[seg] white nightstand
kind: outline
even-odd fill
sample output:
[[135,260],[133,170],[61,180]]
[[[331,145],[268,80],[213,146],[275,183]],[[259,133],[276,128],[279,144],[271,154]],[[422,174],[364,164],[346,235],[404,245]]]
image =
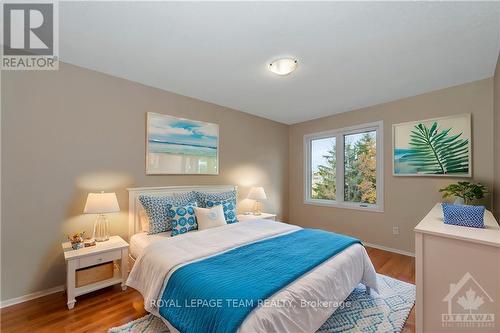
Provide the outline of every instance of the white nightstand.
[[237,219],[240,221],[245,221],[259,219],[264,219],[273,220],[275,221],[277,216],[276,214],[264,213],[263,213],[259,215],[247,214],[243,214],[237,215]]
[[[122,290],[126,290],[125,284],[128,272],[128,243],[118,236],[113,236],[107,241],[103,242],[99,242],[94,246],[73,250],[70,242],[62,243],[67,271],[67,303],[68,309],[72,309],[76,302],[75,297],[103,288],[116,284],[121,283]],[[112,277],[108,279],[76,287],[76,271],[82,269],[109,262],[113,262],[114,264]]]

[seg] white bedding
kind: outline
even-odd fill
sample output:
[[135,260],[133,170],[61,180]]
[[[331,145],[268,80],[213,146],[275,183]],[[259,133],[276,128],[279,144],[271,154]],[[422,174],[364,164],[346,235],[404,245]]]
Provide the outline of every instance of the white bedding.
[[[271,304],[293,304],[293,306],[259,307],[253,310],[238,329],[239,333],[272,332],[315,332],[329,317],[354,288],[360,282],[377,291],[375,270],[363,246],[356,244],[338,254],[295,281],[270,298]],[[220,253],[245,244],[299,230],[297,226],[266,220],[254,220],[185,234],[174,237],[164,237],[150,244],[137,259],[126,284],[140,291],[143,296],[146,310],[158,316],[158,310],[153,304],[161,295],[167,279],[175,270],[183,265]],[[169,323],[162,318],[172,332],[177,332]]]
[[145,248],[156,241],[171,237],[171,233],[169,230],[168,232],[164,232],[156,234],[149,235],[145,232],[138,233],[133,235],[130,239],[129,250],[131,256],[135,259],[139,257],[143,252]]

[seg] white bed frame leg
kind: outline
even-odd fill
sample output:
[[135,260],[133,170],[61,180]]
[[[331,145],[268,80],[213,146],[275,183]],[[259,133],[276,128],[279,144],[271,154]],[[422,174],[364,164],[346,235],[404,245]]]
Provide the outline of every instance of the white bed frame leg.
[[366,286],[366,294],[369,295],[370,295],[371,289],[370,287]]

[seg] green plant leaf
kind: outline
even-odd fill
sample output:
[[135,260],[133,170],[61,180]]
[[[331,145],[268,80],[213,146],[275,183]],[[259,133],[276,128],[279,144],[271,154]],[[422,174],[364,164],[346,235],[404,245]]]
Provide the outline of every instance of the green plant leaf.
[[469,143],[468,139],[461,139],[462,133],[449,135],[451,128],[439,131],[438,122],[433,122],[429,129],[423,124],[419,124],[411,131],[409,143],[411,152],[403,156],[402,160],[417,168],[417,173],[430,174],[453,174],[468,173],[469,169]]
[[461,181],[455,184],[451,184],[446,187],[438,191],[443,193],[443,198],[452,197],[452,196],[459,197],[464,199],[466,203],[470,203],[471,201],[478,200],[484,198],[485,194],[488,193],[488,189],[484,185],[477,183],[478,184]]

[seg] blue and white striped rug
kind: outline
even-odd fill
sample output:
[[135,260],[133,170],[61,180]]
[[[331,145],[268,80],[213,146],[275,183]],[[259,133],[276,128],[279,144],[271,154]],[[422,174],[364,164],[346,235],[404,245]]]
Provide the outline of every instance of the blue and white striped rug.
[[[364,285],[360,285],[347,297],[346,302],[349,306],[338,308],[335,312],[322,326],[316,333],[360,332],[375,333],[397,333],[401,332],[405,322],[415,302],[415,286],[411,284],[379,274],[377,275],[379,290],[379,294],[372,291],[370,295],[366,294]],[[148,315],[116,328],[111,328],[107,333],[168,333],[168,330],[160,319],[152,315]]]

